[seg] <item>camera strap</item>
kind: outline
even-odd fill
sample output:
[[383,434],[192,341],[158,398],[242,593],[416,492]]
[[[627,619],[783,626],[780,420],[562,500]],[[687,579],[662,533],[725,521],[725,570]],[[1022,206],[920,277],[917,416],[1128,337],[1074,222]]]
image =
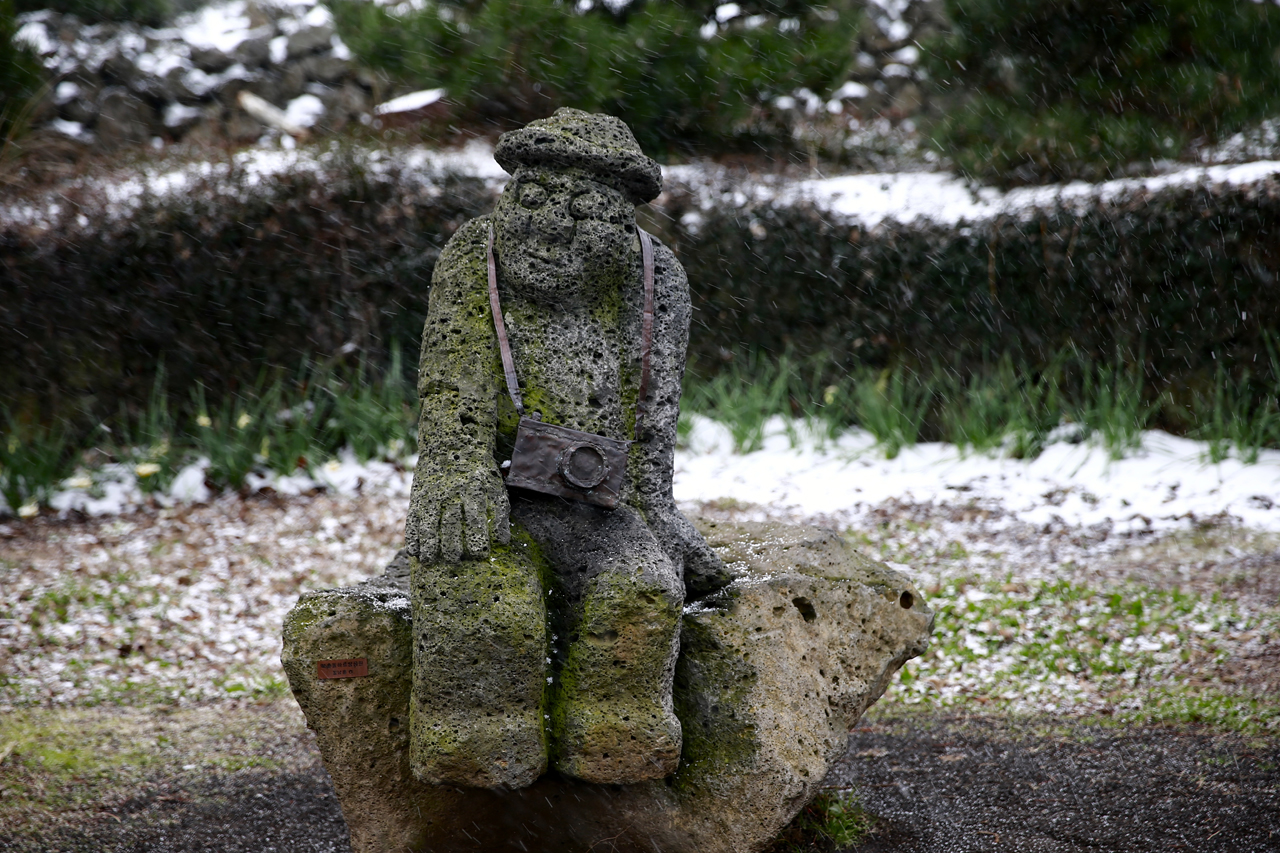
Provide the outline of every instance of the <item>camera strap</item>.
[[[634,427],[635,439],[639,440],[647,402],[654,317],[654,251],[651,235],[637,226],[636,230],[641,244],[644,296],[641,337],[641,372]],[[495,232],[491,222],[489,232],[487,254],[488,283],[490,302],[508,391],[519,417],[524,418],[524,406],[498,294],[496,261],[494,252]]]

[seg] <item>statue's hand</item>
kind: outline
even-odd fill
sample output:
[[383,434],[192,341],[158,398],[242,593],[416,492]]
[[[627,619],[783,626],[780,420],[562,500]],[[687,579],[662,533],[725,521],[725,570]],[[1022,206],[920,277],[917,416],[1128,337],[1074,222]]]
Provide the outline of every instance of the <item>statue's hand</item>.
[[727,585],[733,580],[734,576],[720,558],[702,537],[693,529],[693,535],[686,540],[686,549],[684,557],[684,581],[690,598],[702,597]]
[[729,584],[733,580],[734,575],[688,519],[672,505],[650,507],[648,514],[649,524],[672,549],[672,559],[682,565],[684,582],[688,600],[696,600]]
[[509,499],[504,482],[494,466],[490,465],[487,470],[479,469],[453,475],[419,476],[415,479],[406,526],[406,551],[423,562],[440,561],[452,562],[487,557],[492,542],[509,543]]

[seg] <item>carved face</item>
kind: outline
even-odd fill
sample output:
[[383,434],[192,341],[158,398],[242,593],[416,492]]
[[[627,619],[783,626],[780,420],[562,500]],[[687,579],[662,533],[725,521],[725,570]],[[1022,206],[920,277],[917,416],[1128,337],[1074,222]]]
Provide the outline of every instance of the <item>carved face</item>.
[[616,190],[592,179],[582,170],[522,167],[505,189],[495,211],[497,255],[504,277],[511,287],[531,297],[569,297],[612,283],[625,261],[634,236],[634,205]]

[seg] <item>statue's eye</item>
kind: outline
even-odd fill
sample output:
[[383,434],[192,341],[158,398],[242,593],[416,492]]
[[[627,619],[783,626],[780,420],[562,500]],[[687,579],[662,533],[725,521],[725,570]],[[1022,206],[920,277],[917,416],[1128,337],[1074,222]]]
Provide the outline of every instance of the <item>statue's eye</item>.
[[586,219],[602,219],[606,217],[610,201],[604,193],[594,190],[589,190],[574,197],[570,205],[570,211],[573,218],[581,220]]
[[529,184],[521,189],[520,196],[520,202],[526,209],[534,209],[542,206],[547,201],[547,193],[544,188],[536,184]]

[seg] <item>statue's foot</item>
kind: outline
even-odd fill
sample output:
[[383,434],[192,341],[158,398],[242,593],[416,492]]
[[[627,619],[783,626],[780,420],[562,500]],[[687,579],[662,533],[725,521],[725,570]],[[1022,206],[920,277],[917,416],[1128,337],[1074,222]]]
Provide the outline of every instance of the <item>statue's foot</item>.
[[545,731],[540,715],[526,713],[483,716],[471,712],[412,719],[410,746],[413,773],[419,781],[430,784],[493,789],[516,789],[530,785],[548,768]]
[[664,778],[675,771],[680,757],[682,739],[681,724],[672,711],[655,702],[641,705],[619,705],[608,703],[575,705],[567,708],[561,733],[556,768],[565,774],[589,782],[607,784],[625,784]]

